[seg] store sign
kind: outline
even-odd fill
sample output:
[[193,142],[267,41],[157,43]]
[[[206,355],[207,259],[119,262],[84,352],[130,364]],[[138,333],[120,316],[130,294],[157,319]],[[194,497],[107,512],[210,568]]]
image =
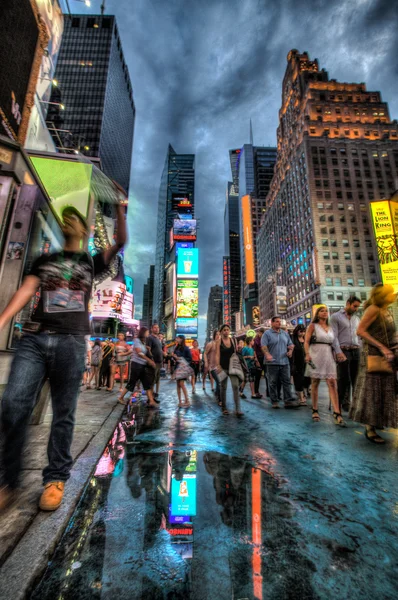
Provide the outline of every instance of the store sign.
[[177,289],[177,317],[198,318],[198,287],[180,287],[178,284]]
[[370,207],[378,253],[378,256],[382,277],[383,284],[392,284],[397,292],[398,290],[398,245],[397,241],[398,231],[398,202],[392,201],[379,201],[370,203]]
[[134,325],[137,321],[133,319],[134,309],[134,301],[133,294],[126,291],[126,287],[124,283],[114,281],[107,279],[96,286],[91,302],[91,314],[93,318],[115,318],[127,324]]
[[278,315],[286,314],[287,310],[287,290],[286,286],[276,286],[276,310]]
[[249,195],[244,195],[241,200],[243,233],[245,264],[246,284],[250,284],[255,283],[256,279],[255,272],[255,267],[252,224],[251,203],[251,199]]
[[60,218],[64,208],[68,206],[74,206],[84,217],[88,217],[90,187],[92,172],[92,164],[50,158],[46,158],[31,156],[30,159],[52,203],[53,208]]
[[191,517],[196,515],[196,474],[192,473],[185,473],[181,481],[176,479],[175,474],[172,474],[171,497],[171,516],[187,516]]
[[189,249],[180,249],[178,253],[177,264],[177,277],[183,277],[198,278],[199,260],[199,250],[196,248]]
[[198,334],[198,318],[176,318],[176,335],[194,336],[195,338]]
[[175,219],[173,226],[173,237],[175,241],[195,241],[197,232],[197,221],[194,219]]
[[230,325],[231,323],[231,315],[230,282],[230,256],[224,256],[223,259],[223,323]]

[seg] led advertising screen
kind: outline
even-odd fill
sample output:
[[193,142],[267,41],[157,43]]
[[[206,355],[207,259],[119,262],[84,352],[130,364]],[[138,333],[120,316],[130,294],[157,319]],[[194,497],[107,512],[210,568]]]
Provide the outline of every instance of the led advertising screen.
[[382,277],[383,284],[390,284],[394,286],[395,291],[398,291],[398,245],[397,241],[398,231],[398,202],[390,201],[379,201],[370,203],[370,207],[377,247],[378,256]]
[[177,286],[181,288],[198,288],[198,280],[183,279],[179,279],[178,282]]
[[196,241],[197,221],[194,219],[175,219],[173,227],[173,236],[175,241]]
[[88,215],[90,186],[92,173],[92,164],[83,163],[63,160],[38,157],[31,156],[30,159],[40,179],[50,198],[54,210],[61,218],[62,210],[67,206],[75,206],[86,218]]
[[181,287],[177,287],[177,317],[198,318],[198,288]]
[[[230,325],[231,323],[231,316],[230,293],[230,256],[224,256],[223,259],[223,323]],[[236,325],[236,329],[238,330],[241,328]]]
[[188,195],[177,194],[173,193],[172,196],[172,206],[174,211],[180,212],[184,210],[190,211],[192,208],[192,204],[190,196]]
[[176,319],[176,335],[182,334],[186,336],[197,336],[198,332],[198,318],[180,318],[182,317]]
[[171,498],[171,516],[187,516],[191,517],[196,515],[196,474],[192,473],[185,473],[181,481],[177,480],[174,473],[172,475]]
[[245,264],[246,284],[250,284],[255,283],[256,279],[255,274],[255,267],[253,241],[252,223],[251,204],[251,199],[249,195],[242,196],[241,202],[243,226],[244,248]]
[[176,245],[176,253],[178,256],[178,251],[181,249],[193,248],[193,242],[177,242]]
[[199,260],[199,250],[196,248],[189,249],[180,249],[178,253],[177,266],[177,277],[194,278],[198,278]]
[[137,322],[133,319],[134,304],[132,294],[126,291],[126,285],[122,283],[107,279],[97,285],[93,294],[91,305],[91,313],[93,318],[115,318],[120,320],[127,324],[133,324]]

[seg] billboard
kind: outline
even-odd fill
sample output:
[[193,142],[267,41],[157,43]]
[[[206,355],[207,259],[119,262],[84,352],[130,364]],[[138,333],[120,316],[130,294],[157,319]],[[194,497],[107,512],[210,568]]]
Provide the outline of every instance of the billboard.
[[177,290],[177,317],[198,318],[198,287],[181,287],[178,281]]
[[177,480],[175,473],[172,474],[171,497],[171,516],[187,516],[191,517],[196,515],[196,474],[185,472],[181,481]]
[[1,78],[0,93],[0,133],[16,141],[20,132],[27,129],[30,111],[24,111],[25,100],[28,92],[32,67],[35,60],[36,49],[39,36],[39,30],[30,0],[21,0],[17,2],[2,2],[1,7],[0,33]]
[[177,287],[184,288],[198,288],[198,280],[180,279],[182,280],[178,280]]
[[174,193],[172,195],[172,206],[173,210],[179,212],[186,211],[191,212],[193,206],[192,203],[191,199],[189,195],[185,195]]
[[90,163],[83,163],[71,161],[31,156],[30,159],[40,179],[50,198],[53,208],[60,218],[63,208],[72,205],[76,208],[86,217],[88,216],[90,187],[93,165]]
[[199,250],[196,248],[189,249],[180,249],[178,253],[177,264],[177,277],[194,278],[198,278],[199,258]]
[[124,283],[114,281],[107,279],[96,286],[91,303],[91,314],[93,318],[115,318],[120,320],[127,324],[133,324],[137,322],[133,319],[134,307],[134,301],[133,294],[126,291],[126,287]]
[[370,207],[379,261],[383,284],[393,284],[395,291],[398,291],[398,202],[385,200],[383,201],[370,202]]
[[286,314],[287,310],[287,290],[286,286],[276,286],[276,313],[279,315]]
[[256,279],[255,272],[255,266],[253,242],[252,222],[251,205],[251,200],[250,195],[246,195],[241,198],[242,218],[244,248],[245,264],[246,284],[250,284],[255,283]]
[[181,249],[193,248],[193,242],[177,242],[176,245],[176,254],[178,254],[178,251]]
[[259,326],[260,324],[260,307],[256,305],[252,307],[252,318],[251,322],[253,326]]
[[198,318],[180,318],[182,317],[176,319],[176,335],[182,334],[186,336],[198,336]]
[[175,219],[173,226],[173,237],[175,241],[196,241],[197,223],[196,219]]
[[231,323],[231,317],[230,280],[230,256],[224,256],[223,259],[223,323],[230,325]]

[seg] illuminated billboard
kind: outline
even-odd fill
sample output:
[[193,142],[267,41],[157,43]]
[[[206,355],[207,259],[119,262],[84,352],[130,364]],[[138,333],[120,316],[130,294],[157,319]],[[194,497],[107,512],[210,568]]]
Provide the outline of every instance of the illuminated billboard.
[[178,251],[181,249],[193,248],[193,242],[177,242],[176,245],[176,253],[178,256]]
[[181,481],[176,479],[175,473],[172,474],[171,497],[171,516],[189,516],[191,517],[196,515],[196,474],[192,473],[185,473]]
[[243,232],[244,248],[245,264],[246,284],[250,284],[255,283],[256,279],[255,274],[255,266],[253,242],[252,222],[251,205],[251,199],[249,195],[244,195],[241,200]]
[[198,280],[180,279],[179,281],[178,279],[177,287],[184,288],[198,288]]
[[32,156],[30,159],[51,201],[53,208],[59,217],[61,217],[62,211],[66,206],[74,206],[83,216],[88,217],[90,185],[92,174],[92,164],[56,159],[38,157]]
[[182,334],[186,336],[198,336],[198,318],[180,318],[182,317],[176,319],[176,335]]
[[196,248],[192,248],[190,249],[180,249],[178,253],[177,266],[177,277],[198,278],[199,258],[199,250]]
[[126,287],[124,283],[114,281],[108,279],[98,284],[95,289],[91,302],[91,314],[93,318],[115,318],[127,324],[133,324],[137,322],[133,319],[134,309],[134,301],[133,294],[126,291]]
[[370,203],[371,215],[373,223],[379,261],[383,284],[392,284],[397,292],[398,290],[398,245],[397,241],[398,231],[398,202],[392,201],[377,201]]
[[197,223],[196,219],[175,219],[173,226],[173,237],[175,241],[196,241]]
[[198,287],[183,287],[179,286],[179,281],[177,289],[177,318],[179,317],[198,318]]
[[177,194],[173,193],[172,196],[172,207],[174,211],[181,212],[185,210],[190,212],[192,208],[192,204],[190,196],[188,195]]
[[230,256],[224,256],[223,259],[223,323],[230,325],[231,323],[231,316],[230,283]]

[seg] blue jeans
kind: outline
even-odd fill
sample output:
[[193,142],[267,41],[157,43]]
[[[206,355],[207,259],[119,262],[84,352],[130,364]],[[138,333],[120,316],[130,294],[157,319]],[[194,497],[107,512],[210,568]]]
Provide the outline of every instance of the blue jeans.
[[283,397],[285,404],[296,399],[292,395],[290,379],[290,365],[277,365],[267,364],[267,372],[270,398],[272,403],[278,403],[278,382],[283,391]]
[[85,366],[86,343],[83,335],[53,334],[40,333],[23,335],[13,361],[7,386],[2,399],[3,464],[4,482],[12,488],[17,487],[22,466],[22,454],[30,417],[45,379],[49,379],[51,392],[53,416],[47,452],[48,456],[48,464],[43,471],[43,483],[68,480],[73,461],[70,451],[73,436],[75,412],[82,376]]

